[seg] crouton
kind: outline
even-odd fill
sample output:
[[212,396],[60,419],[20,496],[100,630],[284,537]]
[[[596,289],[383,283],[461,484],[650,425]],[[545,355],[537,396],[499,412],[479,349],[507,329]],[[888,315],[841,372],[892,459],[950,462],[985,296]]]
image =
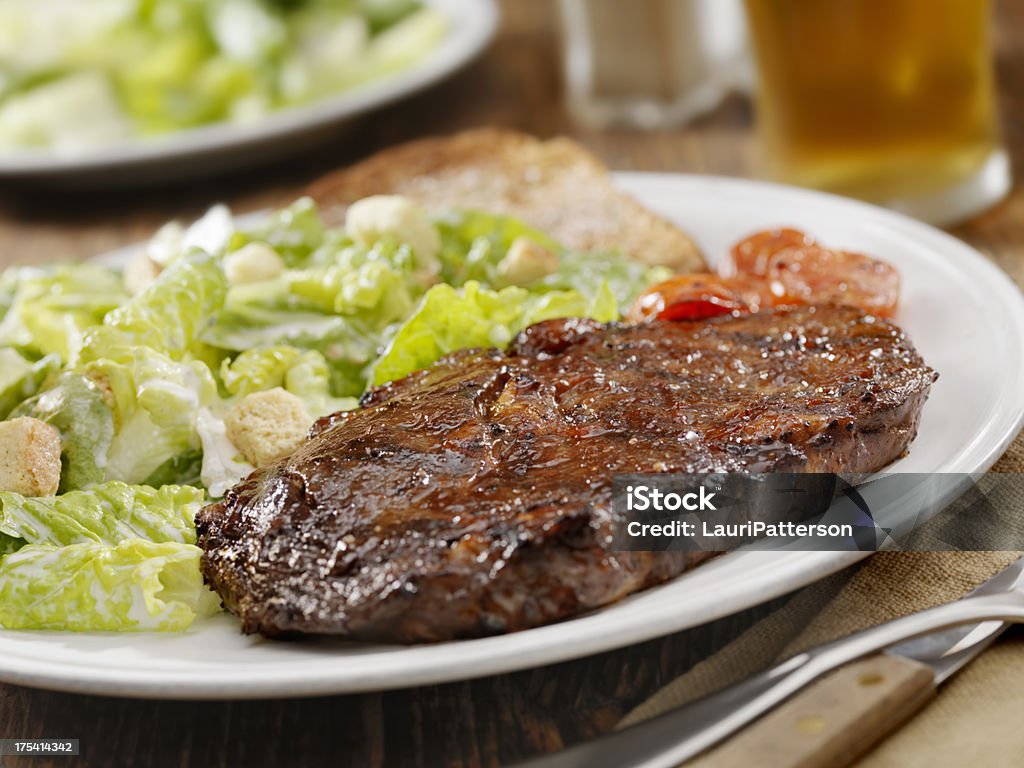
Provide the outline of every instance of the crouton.
[[104,374],[96,370],[88,369],[83,373],[89,383],[98,390],[106,404],[114,411],[115,421],[117,414],[116,401],[114,393],[108,377]]
[[143,253],[135,257],[126,265],[123,275],[123,282],[126,290],[133,295],[140,293],[149,287],[157,278],[162,270],[161,266],[150,258],[148,254]]
[[264,467],[293,452],[304,442],[313,421],[301,399],[281,388],[249,394],[228,412],[225,419],[227,437],[249,463],[257,467]]
[[21,417],[8,421],[0,422],[0,490],[15,492],[25,496],[51,496],[57,493],[61,471],[61,439],[58,430],[43,421],[28,417]]
[[224,257],[224,268],[225,274],[230,284],[236,285],[272,279],[281,274],[285,267],[283,260],[273,248],[263,242],[253,242],[247,244],[238,250]]
[[555,272],[558,268],[558,258],[555,253],[525,237],[518,237],[512,243],[508,252],[497,265],[497,274],[507,285],[526,285]]
[[399,242],[410,245],[419,264],[425,266],[434,262],[441,248],[440,233],[430,220],[425,210],[412,200],[399,195],[376,195],[356,201],[347,211],[345,225],[350,236],[362,245],[371,246],[382,238],[389,237]]

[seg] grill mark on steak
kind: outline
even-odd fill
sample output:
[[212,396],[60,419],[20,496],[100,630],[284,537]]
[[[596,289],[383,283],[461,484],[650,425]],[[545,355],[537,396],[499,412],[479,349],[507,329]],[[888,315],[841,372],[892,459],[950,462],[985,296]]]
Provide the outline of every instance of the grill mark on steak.
[[243,630],[274,636],[317,634],[397,642],[433,641],[524,629],[595,608],[674,576],[709,556],[705,553],[611,552],[611,479],[613,473],[733,471],[875,472],[903,454],[916,433],[920,412],[935,376],[896,327],[851,308],[806,307],[692,323],[653,323],[641,326],[602,325],[584,320],[548,321],[524,330],[507,352],[471,350],[455,353],[426,370],[368,392],[357,411],[320,420],[303,448],[277,464],[255,472],[196,517],[205,577],[242,621]]

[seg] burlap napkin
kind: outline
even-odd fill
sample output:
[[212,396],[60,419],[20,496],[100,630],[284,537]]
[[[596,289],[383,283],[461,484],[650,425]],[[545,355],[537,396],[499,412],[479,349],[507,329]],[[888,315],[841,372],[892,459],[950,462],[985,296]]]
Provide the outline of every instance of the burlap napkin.
[[[662,689],[625,717],[620,726],[632,725],[740,680],[799,651],[867,627],[958,598],[1020,556],[1021,552],[893,552],[876,554],[859,567],[837,574],[795,594],[785,606],[749,629],[737,639]],[[857,763],[858,768],[935,768],[939,766],[1024,767],[1024,630],[1012,629],[1001,640],[943,686],[937,698],[908,723]],[[995,469],[1005,472],[1024,472],[1024,441],[1017,441]],[[1024,500],[1011,494],[998,500],[997,508],[1013,518],[1024,517]],[[714,765],[714,751],[688,765]]]

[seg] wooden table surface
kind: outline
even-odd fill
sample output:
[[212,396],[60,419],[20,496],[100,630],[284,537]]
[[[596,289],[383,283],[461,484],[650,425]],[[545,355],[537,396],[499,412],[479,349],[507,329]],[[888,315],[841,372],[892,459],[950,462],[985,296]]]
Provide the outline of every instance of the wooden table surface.
[[[135,766],[500,765],[608,731],[630,708],[774,607],[770,604],[745,614],[666,638],[564,664],[474,681],[395,692],[279,702],[148,702],[46,692],[0,685],[0,738],[80,737],[83,759],[55,759],[52,765]],[[543,136],[571,134],[619,169],[749,175],[751,165],[751,108],[738,96],[685,131],[654,134],[585,131],[573,125],[562,107],[557,25],[551,0],[505,0],[503,25],[492,48],[467,70],[425,93],[382,112],[339,135],[335,143],[290,160],[221,177],[153,189],[105,192],[20,188],[0,188],[0,266],[87,257],[144,238],[168,218],[194,216],[216,201],[227,201],[239,212],[281,201],[320,174],[398,141],[487,124],[514,127]],[[1018,179],[1024,173],[1024,0],[999,0],[998,60],[1004,131]],[[953,232],[984,252],[1019,281],[1024,283],[1024,193],[1018,188],[1001,206]],[[0,763],[11,768],[39,768],[48,762],[40,758],[5,758]],[[1020,439],[1010,450],[1019,459],[1024,453]]]

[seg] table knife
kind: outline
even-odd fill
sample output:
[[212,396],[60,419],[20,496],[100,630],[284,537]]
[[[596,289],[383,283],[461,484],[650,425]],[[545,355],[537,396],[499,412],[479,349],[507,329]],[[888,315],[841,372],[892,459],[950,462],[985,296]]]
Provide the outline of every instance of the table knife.
[[[640,724],[528,762],[521,768],[673,768],[691,759],[762,717],[754,727],[714,753],[714,766],[837,766],[849,763],[906,720],[932,696],[937,687],[992,643],[1010,624],[1024,622],[1024,561],[1023,557],[961,599],[892,621],[809,650],[738,684]],[[835,673],[799,696],[795,694],[836,669]]]

